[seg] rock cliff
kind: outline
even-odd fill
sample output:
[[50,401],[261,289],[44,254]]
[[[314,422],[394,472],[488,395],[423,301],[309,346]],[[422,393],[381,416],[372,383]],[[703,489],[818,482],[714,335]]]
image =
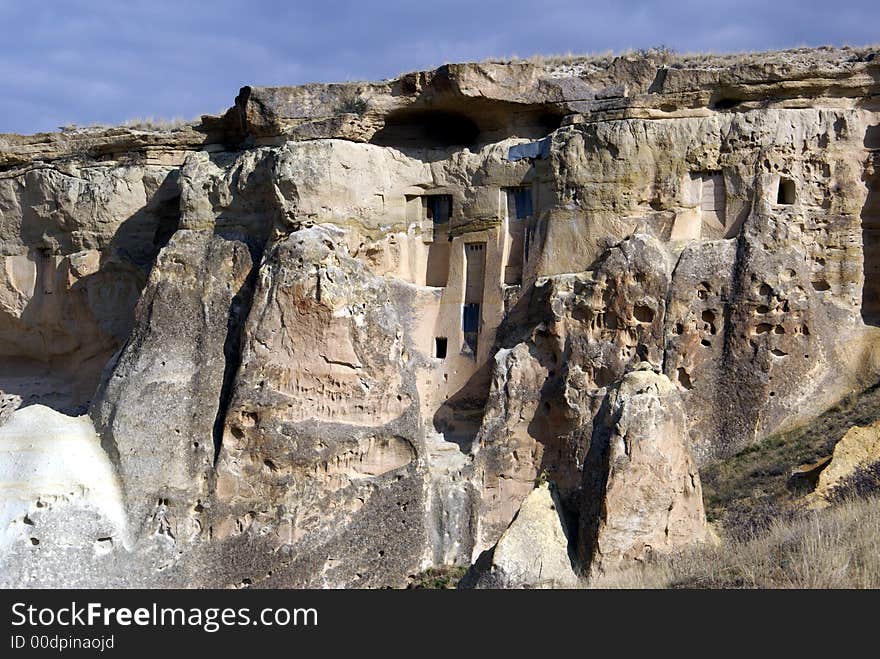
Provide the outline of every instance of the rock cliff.
[[5,586],[398,587],[426,568],[484,562],[482,585],[541,586],[545,564],[558,585],[707,539],[698,469],[811,417],[880,379],[880,64],[876,49],[829,48],[734,56],[677,56],[658,50],[626,56],[451,65],[380,82],[241,89],[227,113],[170,131],[95,128],[0,138],[0,481],[4,494],[0,581]]

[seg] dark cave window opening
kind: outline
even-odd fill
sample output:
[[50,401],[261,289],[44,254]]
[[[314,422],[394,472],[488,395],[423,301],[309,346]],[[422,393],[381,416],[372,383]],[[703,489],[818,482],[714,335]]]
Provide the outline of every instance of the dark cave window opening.
[[506,226],[508,243],[504,271],[504,285],[521,285],[525,252],[524,238],[526,231],[525,226],[527,222],[533,215],[533,198],[531,186],[504,187],[504,199],[507,209],[507,219]]
[[530,186],[506,187],[508,210],[508,218],[518,220],[527,219],[533,215],[533,210],[532,191]]
[[421,196],[421,214],[422,227],[430,237],[425,241],[429,243],[426,276],[426,285],[438,287],[447,286],[451,248],[451,238],[449,234],[449,229],[453,204],[451,194],[431,194]]
[[445,359],[447,355],[447,349],[448,341],[446,337],[435,337],[435,347],[434,354],[435,358],[440,359]]
[[796,195],[796,189],[794,181],[785,177],[780,177],[778,186],[776,203],[780,205],[792,205],[795,203]]
[[462,323],[465,343],[475,354],[477,350],[480,318],[480,304],[476,303],[466,303],[463,308],[463,314]]
[[425,205],[427,219],[432,221],[435,225],[448,223],[452,214],[452,196],[447,194],[439,194],[437,195],[427,195],[423,197]]
[[480,128],[472,118],[462,113],[423,108],[392,112],[385,119],[385,125],[371,138],[371,143],[383,146],[422,148],[446,148],[456,146],[469,146],[479,142]]

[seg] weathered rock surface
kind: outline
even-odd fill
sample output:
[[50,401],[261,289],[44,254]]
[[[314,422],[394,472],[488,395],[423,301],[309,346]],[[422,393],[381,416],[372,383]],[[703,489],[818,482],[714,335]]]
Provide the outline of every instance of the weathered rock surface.
[[570,556],[571,536],[559,498],[546,481],[533,490],[524,500],[514,519],[494,547],[479,559],[462,581],[461,588],[573,588],[578,586],[579,580],[573,569]]
[[58,580],[55,574],[42,572],[41,567],[60,558],[66,562],[84,556],[87,563],[111,551],[115,542],[120,544],[126,533],[126,520],[119,481],[88,416],[69,417],[42,405],[33,405],[15,411],[0,428],[0,492],[3,498],[0,513],[0,585],[23,587],[71,583],[78,579],[74,575]]
[[[210,494],[215,451],[214,429],[226,366],[224,350],[236,296],[244,285],[252,264],[246,245],[203,231],[179,230],[163,250],[138,307],[135,330],[121,354],[116,358],[98,392],[92,415],[101,432],[106,451],[117,466],[124,488],[133,530],[148,522],[152,511],[172,501],[180,514]],[[142,405],[144,399],[155,402],[155,408]]]
[[80,414],[86,409],[107,361],[126,340],[132,328],[134,309],[158,250],[175,229],[177,220],[177,173],[168,166],[117,166],[68,162],[52,166],[32,166],[12,177],[0,172],[0,356],[5,364],[0,374],[0,389],[20,396],[25,403],[48,404],[67,413]]
[[663,357],[658,341],[662,336],[670,263],[659,241],[650,236],[639,234],[608,249],[591,272],[548,278],[537,282],[528,321],[503,328],[515,340],[527,332],[525,341],[496,353],[493,378],[481,427],[475,439],[475,464],[481,487],[479,550],[493,545],[541,472],[547,470],[569,504],[576,507],[582,480],[583,459],[589,447],[594,418],[610,385],[635,366],[646,363],[659,367]]
[[835,446],[830,461],[824,466],[819,474],[815,489],[807,498],[810,504],[817,506],[826,505],[829,499],[835,495],[835,490],[845,484],[847,479],[855,475],[858,469],[870,467],[880,462],[880,423],[875,423],[869,426],[852,426]]
[[667,377],[647,370],[629,372],[608,395],[602,414],[602,424],[594,432],[585,465],[584,505],[580,522],[581,565],[592,574],[612,569],[632,560],[644,560],[652,554],[666,553],[706,539],[707,529],[698,472],[690,453],[685,414],[677,388]]
[[[11,432],[41,405],[56,411],[40,422],[40,442],[63,442],[86,409],[102,442],[94,464],[111,464],[125,520],[112,523],[83,497],[39,509],[40,541],[3,550],[4,583],[30,585],[379,587],[404,585],[410,576],[435,565],[468,565],[494,546],[499,561],[524,525],[542,473],[556,484],[558,517],[571,519],[582,572],[601,570],[700,540],[705,532],[696,468],[809,419],[844,395],[874,384],[880,376],[880,62],[873,49],[792,50],[748,56],[675,56],[662,50],[620,57],[451,65],[378,83],[242,89],[229,112],[177,130],[93,129],[0,138],[0,433]],[[14,480],[7,530],[35,524],[40,492]],[[534,572],[501,563],[508,584],[535,585]],[[559,526],[540,525],[538,542],[559,549]]]
[[[414,292],[368,272],[361,263],[346,254],[340,230],[320,226],[294,232],[266,256],[245,334],[241,365],[226,418],[217,468],[214,513],[222,516],[214,526],[214,538],[244,533],[264,536],[293,555],[308,557],[290,565],[288,574],[273,572],[270,583],[285,579],[298,585],[339,587],[352,583],[361,586],[401,585],[401,576],[419,571],[426,542],[425,511],[425,448],[419,425],[411,335],[405,332]],[[347,561],[337,557],[334,547],[347,547]],[[323,550],[322,565],[313,562]]]

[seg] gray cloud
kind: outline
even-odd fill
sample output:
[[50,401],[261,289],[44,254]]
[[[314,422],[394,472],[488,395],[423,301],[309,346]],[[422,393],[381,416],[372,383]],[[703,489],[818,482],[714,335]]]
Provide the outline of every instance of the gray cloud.
[[274,85],[392,77],[405,71],[436,66],[446,61],[462,61],[514,55],[602,52],[665,45],[681,52],[704,51],[724,52],[828,44],[862,45],[877,41],[875,1],[801,2],[790,0],[727,2],[672,0],[665,2],[624,1],[449,1],[445,2],[324,0],[320,2],[283,2],[276,0],[242,0],[120,2],[116,0],[69,0],[63,3],[35,3],[31,0],[0,0],[0,83],[4,92],[0,112],[0,132],[34,132],[54,129],[63,124],[118,123],[137,116],[193,117],[227,108],[242,84]]

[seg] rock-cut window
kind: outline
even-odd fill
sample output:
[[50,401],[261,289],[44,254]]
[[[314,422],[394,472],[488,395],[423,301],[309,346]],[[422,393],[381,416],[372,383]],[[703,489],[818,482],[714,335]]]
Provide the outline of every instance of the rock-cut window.
[[479,331],[480,319],[480,304],[474,303],[466,303],[463,308],[462,324],[465,343],[472,352],[476,354]]
[[508,216],[512,219],[527,219],[533,215],[533,209],[532,192],[531,187],[522,186],[512,187],[506,189],[507,194]]
[[448,223],[452,213],[452,195],[430,195],[425,197],[427,219],[432,221],[435,225]]
[[778,187],[776,203],[780,205],[791,205],[795,203],[796,193],[796,189],[794,181],[784,177],[780,177]]

